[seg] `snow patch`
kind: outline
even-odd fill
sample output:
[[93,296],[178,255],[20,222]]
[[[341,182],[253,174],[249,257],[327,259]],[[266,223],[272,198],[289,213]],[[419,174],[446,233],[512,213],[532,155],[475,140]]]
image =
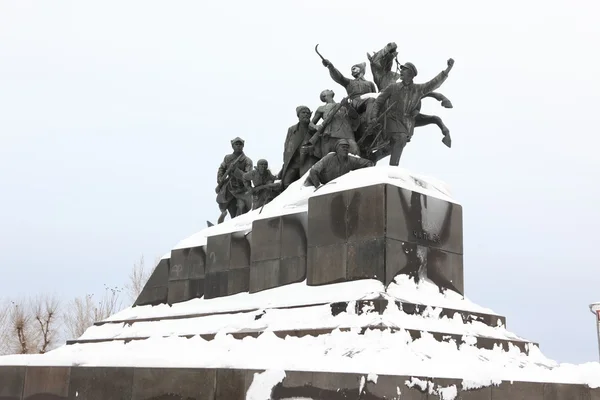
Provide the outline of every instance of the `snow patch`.
[[371,382],[376,384],[378,379],[378,375],[373,373],[369,373],[367,377],[367,381]]
[[246,394],[246,400],[270,400],[272,391],[275,386],[283,381],[286,375],[285,371],[281,370],[268,370],[261,373],[255,373],[251,384]]

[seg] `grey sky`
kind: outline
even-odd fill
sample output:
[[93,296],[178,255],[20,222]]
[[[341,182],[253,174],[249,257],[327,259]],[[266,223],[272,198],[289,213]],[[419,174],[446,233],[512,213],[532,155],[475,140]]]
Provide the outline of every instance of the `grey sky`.
[[509,330],[540,343],[545,354],[563,362],[583,362],[597,359],[594,321],[587,304],[600,299],[599,208],[598,115],[600,80],[598,5],[596,1],[411,2],[303,1],[234,1],[224,2],[170,1],[37,2],[0,0],[0,229],[1,297],[55,290],[63,299],[102,290],[103,284],[122,285],[132,264],[142,254],[151,260],[218,217],[214,191],[216,170],[235,135],[247,139],[246,153],[255,160],[267,157],[274,172],[279,171],[286,128],[296,122],[295,107],[303,103],[316,110],[321,89],[331,88],[340,100],[345,90],[333,82],[313,50],[315,45],[344,73],[390,41],[398,42],[400,61],[412,61],[420,71],[416,81],[426,81],[445,68],[449,56],[457,60],[450,77],[439,91],[450,98],[455,108],[447,111],[432,100],[425,100],[422,112],[440,115],[452,131],[453,149],[443,147],[437,127],[419,128],[401,161],[405,168],[445,180],[464,207],[466,295],[472,300],[507,316]]

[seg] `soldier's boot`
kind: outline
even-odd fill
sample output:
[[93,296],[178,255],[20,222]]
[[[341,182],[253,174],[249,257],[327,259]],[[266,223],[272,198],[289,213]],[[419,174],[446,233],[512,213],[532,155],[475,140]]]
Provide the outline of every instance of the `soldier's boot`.
[[217,224],[219,224],[223,222],[227,214],[227,210],[223,210],[221,214],[218,219]]

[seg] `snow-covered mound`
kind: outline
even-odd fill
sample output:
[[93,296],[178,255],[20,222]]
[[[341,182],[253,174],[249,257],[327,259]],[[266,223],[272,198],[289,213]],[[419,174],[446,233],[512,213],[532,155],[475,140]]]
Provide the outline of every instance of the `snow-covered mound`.
[[[202,230],[179,242],[173,249],[180,249],[206,245],[206,237],[231,232],[251,232],[253,220],[303,212],[307,212],[309,197],[379,184],[389,184],[458,204],[456,200],[452,197],[448,185],[434,178],[412,173],[404,168],[389,166],[389,156],[378,162],[374,167],[352,171],[336,179],[317,190],[312,186],[304,186],[308,172],[300,179],[294,183],[261,210],[257,209],[222,223]],[[169,258],[171,253],[167,253],[163,258]]]

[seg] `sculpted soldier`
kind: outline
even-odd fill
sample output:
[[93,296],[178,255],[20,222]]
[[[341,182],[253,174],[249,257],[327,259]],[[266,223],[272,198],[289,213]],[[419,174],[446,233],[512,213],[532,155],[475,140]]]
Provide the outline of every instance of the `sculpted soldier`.
[[305,183],[307,186],[312,185],[318,188],[321,184],[325,184],[353,170],[372,166],[375,164],[372,161],[358,157],[349,155],[349,143],[347,139],[342,139],[337,142],[335,153],[330,153],[326,155],[311,168],[310,174]]
[[234,152],[225,156],[218,170],[217,179],[218,184],[216,189],[218,205],[221,213],[217,223],[223,223],[228,211],[232,219],[251,210],[251,197],[247,193],[247,189],[243,180],[243,174],[252,170],[252,160],[245,155],[243,151],[245,141],[238,137],[230,141]]
[[364,77],[366,67],[366,63],[355,64],[351,69],[352,79],[347,78],[337,69],[333,65],[329,60],[326,59],[322,61],[324,66],[328,68],[332,79],[337,83],[341,85],[346,89],[348,96],[353,102],[353,105],[358,111],[365,101],[360,99],[361,95],[369,93],[376,93],[377,91],[374,83],[366,80]]
[[319,150],[322,156],[335,151],[335,146],[338,140],[343,139],[347,139],[350,146],[350,153],[359,155],[359,150],[355,138],[354,132],[352,128],[352,124],[359,116],[355,109],[348,103],[347,98],[344,98],[341,103],[337,103],[333,100],[335,93],[330,90],[323,90],[320,95],[320,99],[326,104],[321,106],[317,109],[311,123],[316,124],[323,118],[323,125],[326,124],[321,133]]
[[401,66],[400,76],[401,82],[394,83],[385,88],[379,95],[376,100],[371,115],[371,120],[375,120],[384,108],[385,103],[389,98],[389,104],[394,106],[389,111],[385,117],[385,135],[390,141],[391,152],[390,165],[397,166],[406,143],[410,141],[415,127],[415,118],[419,113],[418,106],[422,97],[440,87],[447,77],[454,64],[454,59],[449,59],[447,63],[447,68],[430,81],[422,84],[417,84],[413,83],[413,79],[417,74],[417,70],[413,63],[406,63]]
[[312,113],[308,107],[304,106],[297,106],[296,111],[299,122],[288,129],[287,135],[285,140],[283,157],[284,161],[283,167],[278,176],[282,181],[282,190],[284,190],[292,183],[299,179],[303,176],[318,159],[314,155],[314,150],[309,141],[314,133],[316,132],[316,128],[310,122],[310,118]]
[[322,64],[329,69],[330,75],[333,80],[345,88],[352,105],[362,118],[357,120],[353,127],[354,131],[357,132],[357,140],[366,128],[368,116],[371,114],[371,110],[374,100],[371,98],[362,99],[361,96],[370,93],[378,93],[374,83],[366,80],[364,77],[366,68],[366,63],[355,64],[351,69],[351,74],[354,79],[350,79],[343,76],[339,70],[335,68],[329,60],[323,59]]
[[280,182],[275,183],[276,178],[268,168],[268,162],[263,159],[257,161],[257,166],[251,171],[244,174],[243,177],[247,190],[253,197],[253,204],[252,209],[260,208],[267,204],[279,194],[279,190],[281,186]]

